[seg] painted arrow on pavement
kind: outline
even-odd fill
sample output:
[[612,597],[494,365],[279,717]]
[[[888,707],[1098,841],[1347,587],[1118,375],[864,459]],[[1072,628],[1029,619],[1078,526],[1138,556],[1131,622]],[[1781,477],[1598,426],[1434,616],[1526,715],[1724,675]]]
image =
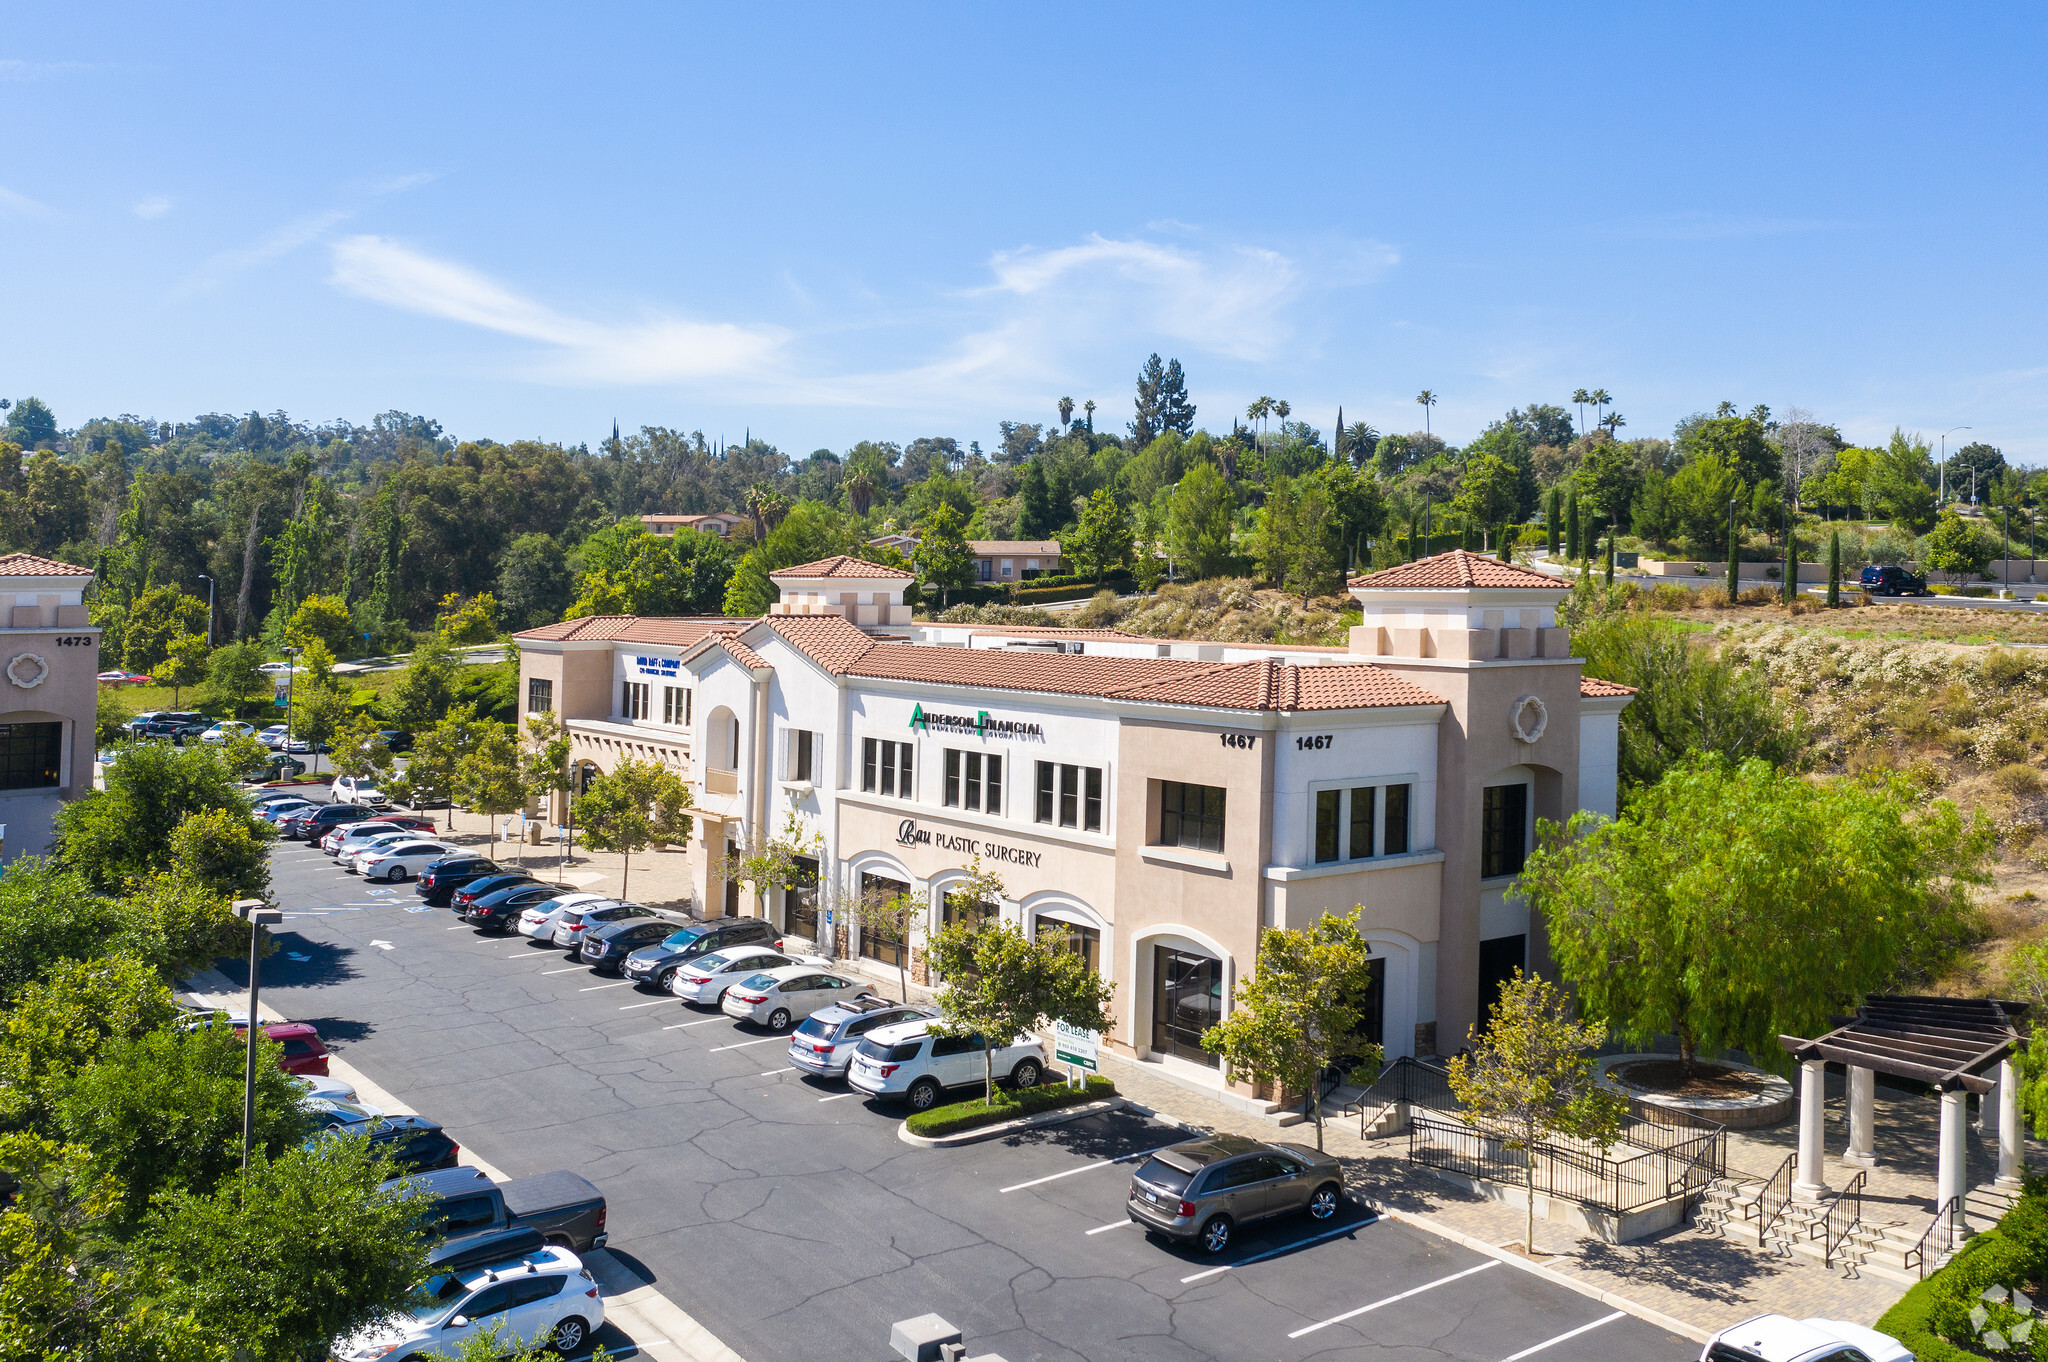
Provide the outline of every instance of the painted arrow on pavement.
[[394,944],[383,940],[373,939],[369,944],[380,949],[387,950],[395,949]]

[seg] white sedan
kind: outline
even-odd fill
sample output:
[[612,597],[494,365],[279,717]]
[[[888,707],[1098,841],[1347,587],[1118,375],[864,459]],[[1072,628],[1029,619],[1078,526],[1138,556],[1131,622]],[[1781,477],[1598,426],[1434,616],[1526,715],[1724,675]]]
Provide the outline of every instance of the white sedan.
[[336,863],[347,873],[360,873],[363,861],[368,857],[376,855],[405,843],[422,840],[424,833],[402,829],[392,829],[349,843],[345,842],[334,856]]
[[753,944],[729,947],[689,961],[674,970],[669,979],[669,992],[686,1002],[709,1006],[719,1006],[732,985],[755,974],[793,964],[806,964],[818,969],[830,963],[823,957],[780,953],[770,946]]
[[546,900],[523,911],[517,925],[517,930],[520,934],[534,939],[551,942],[562,911],[608,900],[609,896],[595,893],[578,892],[565,894]]
[[375,808],[385,808],[391,801],[371,780],[342,775],[333,782],[330,792],[330,801],[334,803],[358,805]]
[[224,744],[232,737],[247,735],[253,736],[256,731],[253,725],[241,721],[223,720],[206,729],[200,736],[201,742],[211,744]]
[[844,977],[823,973],[814,964],[793,964],[750,975],[726,991],[721,1004],[722,1011],[736,1019],[755,1022],[774,1032],[787,1031],[793,1024],[830,1005],[865,994],[866,987]]
[[332,829],[321,838],[320,845],[330,856],[339,857],[343,851],[357,849],[371,841],[394,834],[411,831],[424,835],[427,830],[407,827],[397,823],[376,819],[352,824],[342,824]]
[[295,1075],[290,1080],[304,1089],[308,1098],[358,1102],[355,1087],[343,1080],[330,1077]]
[[357,871],[366,879],[397,883],[413,878],[434,862],[444,857],[456,854],[457,848],[435,841],[402,839],[392,845],[370,849],[369,853],[353,858]]

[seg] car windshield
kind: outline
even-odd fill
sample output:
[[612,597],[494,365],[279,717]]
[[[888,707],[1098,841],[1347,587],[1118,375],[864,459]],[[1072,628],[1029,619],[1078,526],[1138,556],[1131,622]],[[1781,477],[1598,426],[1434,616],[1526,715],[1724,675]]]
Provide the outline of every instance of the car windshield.
[[412,1318],[422,1323],[432,1323],[442,1315],[455,1303],[467,1295],[469,1289],[456,1274],[437,1274],[431,1277],[418,1288],[410,1314]]
[[[684,949],[692,945],[708,933],[708,929],[692,927],[678,930],[669,935],[662,943],[665,946],[677,949]],[[718,958],[714,955],[706,960]]]
[[[698,958],[692,965],[693,969],[707,973],[716,973],[731,966],[735,962],[733,958],[721,952],[714,952]],[[679,945],[675,937],[671,936],[662,944],[670,946]]]
[[773,976],[764,973],[751,975],[741,983],[743,987],[761,990],[769,990],[775,988],[779,983]]
[[814,1015],[800,1024],[797,1029],[798,1034],[821,1039],[831,1039],[839,1023],[824,1021],[820,1015]]
[[1151,1158],[1139,1169],[1136,1176],[1140,1181],[1177,1195],[1185,1191],[1192,1179],[1191,1173],[1168,1164],[1156,1158]]

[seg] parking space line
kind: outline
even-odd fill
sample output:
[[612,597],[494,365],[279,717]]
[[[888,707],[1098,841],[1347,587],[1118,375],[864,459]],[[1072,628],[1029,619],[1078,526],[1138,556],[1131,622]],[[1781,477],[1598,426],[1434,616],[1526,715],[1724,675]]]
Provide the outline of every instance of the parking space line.
[[661,1029],[683,1029],[710,1023],[723,1018],[707,1018],[704,1019],[666,1026]]
[[709,1053],[717,1053],[729,1050],[765,1043],[771,1043],[777,1041],[787,1041],[785,1036],[771,1036],[762,1039],[736,1043],[731,1045],[713,1048]]
[[619,1010],[630,1010],[661,1005],[665,1000],[656,1000],[652,1001],[621,1006]]
[[1137,1223],[1127,1217],[1122,1220],[1087,1230],[1086,1234],[1091,1236],[1132,1225]]
[[605,989],[630,986],[632,982],[631,980],[614,983],[593,986],[589,986],[579,989],[579,991],[597,991]]
[[1289,1340],[1297,1339],[1335,1324],[1345,1322],[1376,1310],[1472,1275],[1500,1266],[1500,1260],[1490,1259],[1478,1265],[1305,1327],[1288,1334]]
[[1555,1345],[1569,1340],[1625,1317],[1626,1311],[1616,1311],[1608,1315],[1548,1340],[1518,1352],[1503,1360],[1503,1362],[1517,1362],[1541,1352]]
[[461,930],[469,924],[456,924],[456,925],[443,929],[448,931]]
[[542,972],[543,975],[552,975],[569,972],[573,972],[583,968],[582,966],[572,966],[561,969],[546,971]]
[[789,1072],[787,1069],[776,1069],[778,1070],[765,1071],[757,1077],[782,1076]]
[[1088,1164],[1027,1182],[999,1189],[999,1194],[1025,1189],[1101,1167],[1106,1167],[1147,1156],[1175,1146],[1166,1145],[1108,1160],[1095,1161]]
[[1259,1253],[1234,1263],[1207,1270],[1181,1279],[1184,1284],[1212,1276],[1240,1267],[1248,1266],[1275,1256],[1349,1233],[1355,1230],[1377,1222],[1378,1216],[1369,1219],[1353,1223]]
[[855,1091],[828,1096],[817,1099],[820,1103],[845,1099],[858,1095]]

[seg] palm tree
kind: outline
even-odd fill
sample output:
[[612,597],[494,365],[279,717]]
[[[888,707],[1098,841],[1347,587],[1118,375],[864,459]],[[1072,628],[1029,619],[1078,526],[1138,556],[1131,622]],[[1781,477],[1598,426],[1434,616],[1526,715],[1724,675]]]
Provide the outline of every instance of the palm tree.
[[1596,424],[1600,424],[1600,419],[1601,410],[1612,401],[1611,397],[1604,388],[1592,390],[1587,399],[1596,406]]
[[771,484],[764,481],[757,481],[748,487],[744,496],[744,504],[752,518],[757,542],[765,537],[767,532],[766,507],[777,496]]
[[1064,433],[1070,424],[1075,405],[1074,401],[1071,397],[1063,396],[1058,401],[1059,418]]
[[1091,398],[1083,403],[1083,410],[1086,415],[1086,425],[1091,434],[1093,430],[1092,419],[1092,414],[1096,407],[1096,404]]
[[1430,416],[1429,409],[1438,401],[1438,395],[1432,390],[1424,389],[1414,400],[1425,408],[1425,432],[1430,434]]
[[1625,419],[1619,412],[1612,412],[1605,416],[1602,423],[1609,431],[1611,437],[1619,427],[1626,425]]
[[1283,446],[1285,442],[1285,427],[1287,419],[1291,414],[1291,408],[1288,402],[1283,399],[1274,401],[1272,409],[1275,417],[1279,422]]
[[1572,399],[1579,409],[1579,430],[1583,433],[1585,426],[1583,408],[1591,399],[1587,389],[1579,388],[1573,392]]
[[853,463],[846,472],[842,484],[855,515],[864,517],[867,513],[877,486],[874,476],[863,463]]
[[[1263,423],[1272,410],[1272,398],[1262,396],[1249,403],[1246,412],[1247,422],[1256,423],[1261,436],[1263,432]],[[1260,441],[1255,437],[1255,443]]]
[[761,501],[759,515],[771,532],[780,525],[789,513],[790,505],[788,498],[778,491],[771,490],[766,498]]

